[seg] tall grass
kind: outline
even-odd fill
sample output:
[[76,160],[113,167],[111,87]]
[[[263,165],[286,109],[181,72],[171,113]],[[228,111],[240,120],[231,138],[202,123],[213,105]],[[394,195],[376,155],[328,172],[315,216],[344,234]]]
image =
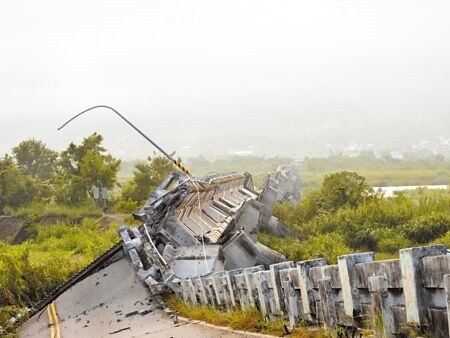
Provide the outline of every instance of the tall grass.
[[314,331],[310,331],[304,327],[300,327],[295,330],[292,335],[287,335],[283,318],[273,321],[265,321],[261,314],[256,308],[249,308],[245,310],[241,310],[235,309],[229,312],[215,309],[210,306],[201,305],[196,307],[191,306],[181,301],[174,294],[168,298],[168,307],[178,312],[181,316],[193,319],[200,320],[213,324],[223,326],[227,326],[233,329],[272,335],[281,337],[286,336],[300,338],[326,338],[333,337],[322,330]]
[[64,217],[70,220],[74,220],[79,219],[86,217],[98,217],[102,215],[102,211],[95,207],[94,203],[87,203],[84,205],[78,206],[74,206],[64,205],[52,203],[33,203],[29,205],[15,209],[6,207],[4,211],[6,215],[13,216],[27,216],[25,217],[36,216],[42,217],[51,216],[59,216]]
[[0,306],[29,306],[43,297],[56,286],[66,280],[77,271],[88,264],[95,258],[114,244],[118,239],[114,224],[100,232],[100,225],[92,221],[84,221],[80,226],[60,223],[50,227],[42,227],[36,226],[37,235],[35,239],[30,240],[18,245],[11,245],[0,242]]
[[292,230],[293,234],[290,238],[279,238],[268,233],[260,233],[258,239],[264,244],[284,254],[289,260],[302,260],[323,257],[330,263],[336,262],[336,256],[352,252],[373,251],[377,252],[377,258],[396,258],[400,248],[440,243],[450,245],[450,194],[448,190],[434,191],[421,190],[410,194],[401,194],[393,198],[372,197],[366,200],[357,206],[353,207],[346,205],[334,211],[310,215],[309,209],[313,208],[310,197],[305,199],[297,205],[279,204],[274,209],[274,213]]

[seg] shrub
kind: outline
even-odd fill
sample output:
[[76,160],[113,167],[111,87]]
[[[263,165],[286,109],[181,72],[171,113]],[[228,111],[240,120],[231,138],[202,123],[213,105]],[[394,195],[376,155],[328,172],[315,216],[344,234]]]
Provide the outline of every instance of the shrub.
[[450,230],[450,214],[439,213],[423,216],[418,217],[405,224],[402,228],[404,232],[406,237],[412,241],[421,244],[426,243],[435,239],[443,235]]
[[115,208],[118,212],[128,213],[132,213],[138,210],[139,208],[138,203],[134,201],[130,198],[126,199],[128,200],[124,200],[122,199],[117,202]]
[[362,203],[369,194],[370,188],[365,181],[365,178],[354,172],[345,171],[326,175],[325,177],[320,190],[320,196],[319,203],[322,210],[330,211],[334,211],[345,205],[356,206]]
[[334,233],[329,233],[310,237],[302,247],[302,260],[322,257],[326,259],[329,264],[334,264],[337,260],[337,256],[347,254],[353,252],[345,243],[344,237],[342,235]]
[[284,255],[287,259],[291,260],[298,261],[303,259],[302,242],[298,238],[294,237],[279,237],[270,233],[266,232],[258,232],[258,241],[276,251]]
[[398,255],[398,250],[401,248],[409,247],[413,245],[404,235],[403,232],[393,229],[384,227],[382,228],[378,228],[374,230],[374,235],[376,242],[376,251],[378,251],[389,254],[394,254]]
[[[282,253],[290,259],[295,260],[314,258],[324,255],[330,262],[335,260],[334,255],[353,251],[357,252],[370,250],[377,252],[377,258],[391,258],[397,256],[399,249],[416,245],[440,241],[450,244],[450,235],[446,235],[450,230],[450,195],[448,190],[438,191],[429,191],[422,189],[410,194],[403,193],[391,198],[384,198],[378,194],[366,195],[363,191],[357,203],[343,203],[336,209],[325,207],[330,203],[322,204],[324,197],[324,187],[308,195],[305,199],[294,205],[286,203],[275,206],[274,213],[292,230],[293,234],[290,238],[281,238],[268,234],[261,234],[258,239],[264,244]],[[337,197],[342,191],[342,175],[337,175],[336,187],[327,187],[331,195]],[[333,196],[330,201],[335,201]]]

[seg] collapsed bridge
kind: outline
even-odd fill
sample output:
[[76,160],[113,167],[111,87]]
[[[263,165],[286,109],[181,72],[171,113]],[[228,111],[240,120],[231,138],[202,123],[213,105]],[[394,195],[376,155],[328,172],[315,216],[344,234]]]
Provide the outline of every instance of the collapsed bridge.
[[[122,240],[87,267],[55,290],[31,311],[32,318],[22,328],[21,334],[25,337],[48,337],[48,325],[43,310],[50,304],[57,309],[64,336],[115,334],[127,330],[123,337],[133,334],[151,336],[151,332],[143,330],[156,324],[142,318],[156,309],[151,301],[172,291],[185,302],[195,306],[202,304],[225,310],[240,308],[256,307],[267,320],[286,318],[291,328],[303,321],[332,328],[343,328],[350,335],[366,330],[380,337],[410,337],[427,334],[436,337],[449,337],[450,291],[450,258],[444,245],[400,250],[400,259],[375,261],[373,253],[358,253],[339,256],[337,265],[328,265],[323,258],[298,262],[287,261],[283,256],[258,242],[257,235],[259,231],[270,231],[281,236],[290,234],[288,229],[271,214],[276,201],[295,201],[300,197],[297,170],[294,166],[282,166],[275,172],[270,174],[262,191],[255,189],[250,174],[216,174],[197,181],[182,173],[171,173],[152,194],[143,208],[133,215],[142,222],[138,227],[124,226],[118,229]],[[173,324],[165,323],[167,331],[173,329]],[[152,336],[159,337],[162,331],[155,331]],[[196,330],[193,336],[203,336]]]
[[258,265],[268,266],[285,260],[284,256],[257,242],[257,234],[259,230],[264,229],[280,233],[287,233],[287,229],[272,215],[272,207],[277,200],[289,198],[296,200],[299,196],[297,171],[292,166],[281,166],[275,174],[269,175],[265,188],[261,193],[256,192],[250,173],[207,176],[202,180],[195,180],[180,172],[171,173],[153,193],[143,208],[133,215],[144,224],[137,228],[122,226],[119,231],[126,252],[130,257],[140,277],[149,287],[152,294],[160,294],[170,289],[179,293],[181,279],[224,270],[230,270]]
[[[144,207],[134,214],[134,218],[142,223],[139,227],[123,226],[118,230],[122,240],[100,256],[85,268],[60,285],[30,310],[30,318],[21,329],[21,337],[47,337],[49,325],[53,328],[55,320],[46,315],[45,309],[50,307],[57,312],[58,323],[66,323],[62,330],[65,337],[94,334],[99,336],[121,330],[120,323],[127,321],[127,334],[142,332],[142,325],[128,314],[147,314],[153,311],[153,300],[168,292],[181,293],[183,279],[223,271],[258,266],[268,266],[285,260],[284,256],[257,242],[257,233],[262,230],[283,234],[289,233],[286,227],[271,214],[276,201],[287,200],[294,201],[300,198],[300,188],[297,167],[284,164],[268,176],[264,188],[259,192],[253,185],[252,176],[248,173],[239,174],[235,173],[210,175],[201,180],[193,179],[190,175],[180,172],[172,172],[151,195]],[[109,314],[104,307],[121,309]],[[129,274],[130,268],[135,271],[133,279]],[[80,318],[89,318],[83,326]],[[116,323],[110,319],[119,316]],[[138,302],[144,309],[139,310]],[[151,308],[145,308],[147,302]],[[147,287],[144,294],[143,285]]]

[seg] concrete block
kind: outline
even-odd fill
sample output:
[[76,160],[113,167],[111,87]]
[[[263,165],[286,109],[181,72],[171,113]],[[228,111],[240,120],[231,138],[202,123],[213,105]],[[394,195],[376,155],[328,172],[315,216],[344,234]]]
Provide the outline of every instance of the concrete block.
[[239,300],[239,303],[242,311],[243,310],[249,307],[249,302],[247,290],[245,281],[245,277],[243,273],[239,273],[241,274],[236,274],[234,277],[235,279],[237,296]]
[[263,225],[261,225],[262,229],[271,233],[277,236],[282,237],[288,236],[291,232],[287,226],[280,220],[277,218],[273,216],[271,216],[268,221],[268,222]]
[[268,283],[266,279],[266,275],[264,271],[254,272],[254,282],[256,286],[258,294],[258,306],[261,313],[264,318],[268,318],[270,311],[270,296],[271,298],[270,291],[271,293]]
[[173,259],[169,264],[169,266],[176,275],[181,278],[186,278],[201,275],[206,275],[214,271],[220,271],[224,269],[223,255],[221,246],[215,245],[197,245],[199,246],[187,247],[181,247],[174,250]]
[[262,204],[262,209],[260,217],[259,222],[261,228],[269,224],[269,221],[272,215],[273,207],[276,201],[277,195],[277,190],[270,186],[267,186],[262,193],[259,200]]
[[440,255],[438,256],[431,256],[423,257],[421,261],[423,280],[423,286],[426,288],[444,288],[444,275],[450,274],[450,255]]
[[208,303],[208,298],[206,292],[203,278],[201,276],[197,276],[191,278],[192,283],[194,288],[197,299],[199,300],[202,305],[207,305]]
[[233,238],[228,241],[226,246],[223,247],[223,251],[225,258],[225,270],[233,270],[237,268],[242,268],[251,267],[255,265],[258,257],[260,253],[259,249],[255,243],[243,230],[234,235]]
[[427,309],[430,302],[430,294],[422,286],[424,278],[422,271],[422,258],[427,256],[444,255],[446,254],[446,246],[442,245],[435,246],[419,247],[414,248],[402,249],[400,251],[400,261],[402,276],[403,291],[405,299],[406,314],[407,322],[408,324],[424,326],[429,322]]
[[189,278],[187,279],[182,279],[181,281],[181,285],[183,292],[183,296],[186,302],[195,307],[198,303],[195,288],[191,279]]
[[243,206],[236,215],[236,227],[239,229],[244,231],[252,240],[252,241],[256,241],[257,234],[259,229],[259,221],[262,207],[261,203],[257,201],[252,199],[245,202]]
[[394,333],[394,323],[391,308],[394,305],[389,296],[387,279],[383,276],[379,276],[375,277],[369,277],[368,282],[369,290],[371,294],[373,310],[373,329],[374,327],[376,337],[385,338],[395,337]]
[[450,274],[446,274],[444,277],[444,284],[447,307],[447,319],[449,327],[449,332],[450,330]]
[[394,333],[398,335],[399,336],[407,336],[407,331],[408,327],[406,317],[406,310],[405,306],[403,306],[397,305],[399,306],[394,306],[391,308],[393,321],[394,325]]
[[269,268],[270,265],[286,261],[286,258],[281,254],[258,242],[256,242],[256,245],[259,251],[259,254],[257,258],[256,264],[258,265],[262,265],[266,268]]
[[281,270],[294,267],[294,263],[291,261],[287,261],[289,262],[284,262],[270,265],[270,277],[273,290],[274,298],[274,314],[278,314],[282,315],[284,309],[285,311],[284,304],[282,294],[281,286],[280,273]]
[[237,290],[236,282],[234,276],[241,273],[243,269],[237,269],[229,271],[228,271],[221,277],[222,281],[222,287],[224,287],[225,291],[224,293],[226,301],[226,306],[228,310],[230,310],[239,305],[238,301],[239,301]]
[[221,278],[222,277],[228,272],[225,271],[221,271],[213,273],[208,277],[211,281],[211,288],[213,289],[216,300],[217,306],[222,308],[225,307],[225,297],[224,290],[225,290],[222,285]]
[[355,264],[369,262],[374,260],[374,252],[369,252],[365,253],[359,253],[340,256],[338,258],[338,266],[342,290],[342,294],[345,314],[350,317],[358,317],[361,313],[361,303],[366,303],[370,301],[370,296],[368,292],[363,289],[357,289],[357,274]]
[[212,275],[208,275],[203,277],[203,280],[205,288],[206,295],[208,300],[208,304],[209,304],[215,308],[218,308],[219,306],[217,300],[215,291],[213,287],[213,280],[211,276]]
[[335,289],[341,289],[341,285],[340,280],[338,265],[327,265],[321,267],[322,271],[323,278],[330,278],[331,287]]
[[304,318],[303,319],[311,321],[315,321],[316,317],[316,310],[315,302],[319,297],[318,292],[314,292],[311,278],[310,277],[310,269],[314,267],[327,265],[325,259],[321,258],[317,259],[298,262],[297,266],[299,277],[299,281],[301,293],[301,298]]
[[132,249],[128,250],[129,255],[134,266],[136,271],[140,270],[138,269],[143,269],[143,264],[135,248]]
[[371,277],[383,276],[387,279],[388,288],[402,288],[402,278],[400,264],[400,259],[393,259],[391,260],[375,261],[371,262],[361,263],[355,265],[357,276],[357,282],[356,284],[357,288],[368,288],[368,278]]
[[319,290],[320,300],[322,305],[323,317],[324,322],[326,326],[331,328],[337,326],[338,322],[336,304],[338,300],[337,294],[336,290],[332,288],[331,282],[331,278],[325,278],[318,281],[319,286]]
[[316,267],[312,267],[310,270],[310,276],[311,284],[313,289],[319,289],[319,284],[318,282],[319,280],[324,278],[323,272],[323,268],[326,266],[320,266]]
[[186,279],[182,279],[180,283],[181,289],[181,295],[184,302],[188,304],[189,303],[191,302],[191,296],[190,294],[191,290]]
[[251,308],[256,306],[256,301],[257,295],[258,295],[256,286],[254,282],[254,273],[259,271],[263,271],[264,267],[261,265],[257,266],[243,269],[243,273],[245,281],[247,294],[248,304]]
[[339,325],[344,326],[348,326],[350,327],[354,325],[354,321],[353,318],[350,317],[345,314],[344,308],[344,304],[342,301],[335,303],[335,306],[337,314],[337,318]]
[[234,296],[234,295],[231,289],[230,291],[228,280],[229,279],[228,272],[225,272],[225,274],[219,276],[220,283],[220,287],[222,290],[223,302],[223,306],[230,312],[233,308],[235,303]]
[[[434,337],[448,337],[449,326],[450,290],[450,272],[440,282],[439,277],[448,270],[449,257],[442,254],[446,248],[441,246],[402,249],[400,260],[373,261],[373,253],[353,254],[338,257],[338,265],[327,265],[324,259],[298,262],[296,268],[292,262],[284,262],[270,265],[267,271],[261,266],[211,273],[202,277],[198,276],[177,281],[178,288],[177,295],[192,305],[208,304],[230,310],[238,305],[243,309],[256,305],[264,317],[269,320],[287,316],[291,329],[302,319],[323,323],[328,327],[344,326],[349,328],[374,329],[378,337],[387,337],[408,336],[417,330],[428,332]],[[153,276],[159,269],[140,270],[139,273],[152,289],[160,286]],[[419,321],[411,321],[407,313],[414,309]],[[417,300],[412,306],[406,302],[407,292]]]
[[118,231],[122,239],[123,245],[126,251],[128,251],[134,248],[135,249],[139,252],[142,248],[143,243],[141,238],[141,234],[139,232],[137,228],[131,228],[127,226],[122,226]]
[[280,270],[280,276],[283,298],[285,306],[285,310],[289,321],[289,326],[292,330],[296,324],[297,325],[300,320],[300,316],[302,312],[301,303],[301,299],[300,290],[298,286],[297,289],[293,279],[297,279],[297,286],[298,284],[298,268],[288,268],[286,269]]
[[429,331],[433,337],[438,338],[449,338],[449,329],[447,309],[437,308],[429,308],[428,313],[430,320],[430,324]]
[[269,320],[274,320],[280,318],[283,314],[278,308],[277,298],[279,301],[279,296],[275,293],[274,284],[274,280],[272,277],[272,273],[269,269],[268,271],[263,271],[267,284],[269,291]]

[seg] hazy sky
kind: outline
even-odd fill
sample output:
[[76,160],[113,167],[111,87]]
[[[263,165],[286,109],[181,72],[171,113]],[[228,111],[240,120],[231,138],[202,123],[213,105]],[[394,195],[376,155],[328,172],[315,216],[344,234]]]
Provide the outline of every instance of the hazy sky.
[[113,153],[126,157],[145,156],[153,150],[135,133],[107,111],[93,112],[57,133],[55,128],[72,115],[92,105],[107,104],[116,107],[166,148],[181,153],[190,146],[206,153],[253,147],[252,138],[271,146],[272,152],[284,149],[280,142],[289,142],[299,148],[307,146],[302,134],[319,145],[322,128],[346,142],[352,141],[353,126],[346,131],[338,126],[340,120],[371,129],[372,124],[382,131],[389,124],[409,129],[411,125],[440,128],[441,136],[450,137],[450,1],[356,1],[267,1],[263,0],[185,1],[92,1],[36,1],[2,0],[0,7],[0,155],[23,139],[31,137],[41,139],[51,147],[59,149],[95,131],[104,135],[106,144]]

